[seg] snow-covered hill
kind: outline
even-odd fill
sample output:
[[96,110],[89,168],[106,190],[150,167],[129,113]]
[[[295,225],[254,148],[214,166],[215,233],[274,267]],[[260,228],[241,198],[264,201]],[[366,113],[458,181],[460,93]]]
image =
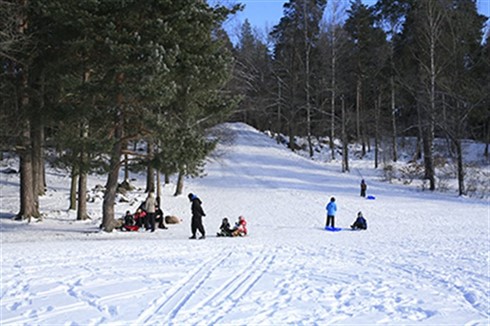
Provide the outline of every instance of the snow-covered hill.
[[[1,325],[173,325],[250,324],[271,325],[300,324],[415,324],[487,325],[489,321],[490,208],[488,202],[440,194],[431,194],[382,182],[365,175],[369,195],[376,196],[374,201],[359,197],[359,174],[339,174],[339,167],[312,161],[290,152],[267,136],[246,125],[237,123],[222,126],[233,136],[232,140],[219,145],[216,155],[207,164],[205,177],[187,180],[186,191],[199,195],[207,215],[204,219],[207,236],[206,240],[190,240],[190,203],[185,196],[173,197],[173,187],[164,187],[162,205],[165,213],[180,216],[184,222],[156,232],[114,232],[109,234],[98,232],[102,200],[95,192],[88,209],[93,221],[76,222],[74,212],[67,212],[69,183],[68,175],[50,170],[48,176],[49,193],[41,199],[41,209],[46,216],[43,222],[29,224],[11,221],[10,217],[18,211],[18,175],[1,173],[0,187],[1,267]],[[219,238],[214,236],[224,216],[234,221],[240,215],[247,217],[250,235],[244,238]],[[116,212],[122,216],[127,209],[134,211],[145,196],[143,192],[144,177],[133,176],[139,189],[126,195],[130,201],[117,203]],[[339,208],[335,223],[346,230],[334,233],[325,231],[325,205],[333,195]],[[348,231],[358,211],[362,211],[368,222],[368,231]],[[91,177],[90,189],[105,182],[104,178]]]

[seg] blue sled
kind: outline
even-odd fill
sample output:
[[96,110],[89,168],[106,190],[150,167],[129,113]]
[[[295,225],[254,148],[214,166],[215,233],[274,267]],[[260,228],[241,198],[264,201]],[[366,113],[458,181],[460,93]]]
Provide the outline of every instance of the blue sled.
[[329,227],[325,227],[325,230],[333,232],[337,232],[342,230],[342,228],[333,227],[327,226]]
[[375,196],[369,195],[371,196],[367,196],[366,199],[371,200],[375,200]]

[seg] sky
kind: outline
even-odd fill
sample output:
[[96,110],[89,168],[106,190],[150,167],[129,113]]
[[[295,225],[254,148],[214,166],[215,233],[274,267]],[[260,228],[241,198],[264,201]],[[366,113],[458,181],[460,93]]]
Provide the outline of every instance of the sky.
[[[341,160],[328,160],[329,147],[315,146],[316,159],[312,160],[293,153],[268,135],[241,123],[221,125],[222,135],[229,135],[207,162],[204,177],[185,180],[184,196],[174,196],[176,177],[162,189],[162,208],[166,214],[180,217],[184,222],[151,232],[100,232],[103,196],[96,186],[105,184],[106,176],[90,175],[88,182],[88,210],[91,220],[76,222],[76,212],[68,210],[70,174],[47,166],[47,193],[39,199],[43,220],[30,223],[10,219],[19,209],[19,175],[3,173],[8,167],[18,168],[17,158],[6,156],[0,163],[0,281],[0,324],[4,326],[33,325],[101,326],[106,325],[385,325],[487,325],[490,321],[489,275],[490,219],[489,203],[483,199],[458,196],[453,182],[446,193],[422,191],[416,179],[409,185],[384,181],[381,171],[373,168],[373,152],[359,160],[360,146],[351,146],[350,173],[341,173]],[[145,174],[130,173],[130,177],[134,190],[119,196],[114,208],[118,218],[127,210],[133,212],[145,198]],[[190,240],[190,203],[186,196],[190,191],[202,199],[206,240]],[[215,236],[223,217],[227,216],[233,224],[241,214],[246,218],[249,233],[246,237],[226,238]],[[337,209],[335,224],[341,231],[325,231],[325,206],[333,195],[336,199]],[[468,161],[483,156],[484,144],[464,143]],[[368,230],[354,232],[349,228],[360,210],[367,220]],[[400,150],[401,157],[410,158],[413,148],[407,140]],[[361,197],[359,187],[361,176],[366,180],[369,199]]]
[[[245,9],[225,24],[233,39],[234,34],[238,35],[238,25],[246,19],[248,19],[252,25],[258,28],[260,32],[264,32],[265,29],[271,29],[279,22],[283,12],[283,4],[288,1],[280,0],[237,0],[236,2],[241,3],[245,5]],[[477,0],[478,11],[490,18],[490,0]],[[376,0],[363,0],[364,4],[371,5],[376,4]],[[233,3],[229,0],[225,0],[221,3]],[[347,4],[350,3],[350,0],[345,0]]]

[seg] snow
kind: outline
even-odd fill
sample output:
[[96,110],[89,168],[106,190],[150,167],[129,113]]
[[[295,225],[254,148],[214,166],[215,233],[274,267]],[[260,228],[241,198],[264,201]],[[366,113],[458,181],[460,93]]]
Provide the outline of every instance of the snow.
[[[42,222],[18,222],[10,219],[19,209],[18,191],[19,179],[17,174],[0,173],[1,281],[1,325],[8,325],[265,325],[383,324],[466,325],[488,325],[490,321],[490,249],[490,208],[488,200],[457,197],[451,194],[432,193],[384,182],[357,165],[368,185],[367,194],[376,196],[374,201],[359,197],[360,175],[340,173],[340,162],[324,163],[310,160],[289,151],[266,135],[244,124],[236,123],[223,125],[234,138],[220,144],[216,155],[207,162],[205,177],[187,180],[185,191],[198,194],[207,215],[204,219],[207,236],[206,240],[190,240],[190,204],[185,195],[173,197],[173,184],[163,187],[162,207],[165,213],[179,216],[184,222],[156,232],[99,232],[102,199],[92,191],[89,213],[93,220],[78,222],[74,211],[68,211],[69,176],[63,172],[48,169],[48,194],[42,197],[40,207],[45,216]],[[224,216],[235,222],[239,215],[245,215],[250,235],[242,238],[222,238],[215,235]],[[128,202],[118,202],[115,208],[118,217],[128,210],[134,211],[144,197],[144,176],[132,175],[138,189],[127,194]],[[339,232],[325,232],[325,205],[333,195],[336,199],[338,208],[335,225],[344,229]],[[368,222],[368,231],[348,231],[358,211],[362,211]],[[106,183],[102,176],[90,176],[89,190]]]

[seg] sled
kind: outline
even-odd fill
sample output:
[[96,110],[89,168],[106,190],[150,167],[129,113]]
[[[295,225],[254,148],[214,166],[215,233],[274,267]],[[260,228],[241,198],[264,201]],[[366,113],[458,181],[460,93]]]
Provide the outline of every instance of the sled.
[[370,195],[365,198],[368,200],[375,200],[376,199],[375,196]]
[[139,230],[139,226],[133,225],[135,226],[125,225],[123,227],[123,231],[127,231],[131,232],[133,231],[137,231]]
[[327,226],[329,227],[325,227],[325,229],[326,231],[337,232],[342,230],[342,228]]

